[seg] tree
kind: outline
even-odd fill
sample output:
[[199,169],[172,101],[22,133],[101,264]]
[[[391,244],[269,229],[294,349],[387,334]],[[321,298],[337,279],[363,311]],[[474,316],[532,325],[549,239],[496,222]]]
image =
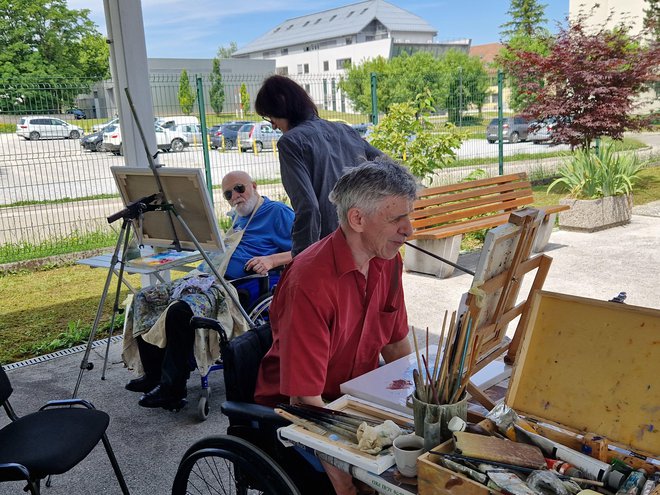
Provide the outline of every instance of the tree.
[[444,107],[448,110],[449,122],[456,123],[461,121],[463,111],[470,105],[475,105],[481,113],[481,108],[486,98],[489,84],[488,75],[480,59],[472,57],[465,53],[450,49],[440,60],[441,73],[445,74],[447,81],[447,87],[445,103]]
[[64,106],[72,105],[79,93],[89,91],[92,82],[109,77],[109,51],[104,39],[90,19],[88,9],[72,10],[67,8],[66,0],[0,0],[0,83],[2,90],[0,97],[0,111],[13,112],[59,110]]
[[196,97],[191,87],[187,72],[184,68],[181,73],[180,80],[178,95],[178,99],[181,110],[185,115],[189,115],[192,111],[193,107]]
[[660,53],[657,43],[645,46],[641,42],[645,33],[634,36],[630,36],[630,27],[622,24],[610,31],[603,28],[596,32],[587,32],[585,25],[585,16],[580,16],[566,28],[561,28],[547,56],[508,46],[514,56],[506,65],[507,70],[519,79],[521,89],[528,100],[523,113],[532,118],[562,117],[553,133],[559,140],[588,149],[597,137],[608,136],[614,139],[622,139],[624,131],[641,129],[647,124],[645,120],[632,114],[633,110],[643,103],[634,99],[644,88],[644,83],[652,78]]
[[538,34],[546,22],[545,13],[546,4],[540,4],[535,0],[511,0],[510,7],[507,13],[511,19],[502,25],[501,37],[505,40],[517,35],[524,35],[528,37],[533,37]]
[[[438,59],[428,52],[417,52],[412,55],[405,53],[388,61],[380,57],[350,68],[345,79],[340,82],[340,87],[350,98],[357,110],[367,113],[371,113],[371,87],[370,76],[373,71],[378,75],[377,95],[379,112],[387,112],[394,103],[419,102],[418,95],[429,92],[434,101],[447,106],[452,91],[459,101],[458,92],[460,88],[453,90],[453,82],[460,86],[457,67],[463,65],[463,85],[465,104],[470,103],[481,105],[486,95],[484,84],[486,73],[480,60],[455,51],[451,51]],[[473,93],[468,94],[468,88],[480,88]]]
[[240,99],[243,111],[246,113],[250,111],[250,96],[247,90],[246,84],[242,82],[240,89]]
[[217,58],[220,59],[225,59],[230,58],[233,53],[237,51],[237,44],[235,41],[231,41],[228,47],[223,46],[219,47],[217,54]]
[[438,130],[428,118],[424,115],[433,109],[432,102],[428,93],[418,95],[414,104],[409,102],[392,104],[388,113],[376,127],[371,135],[371,144],[392,157],[399,160],[410,169],[411,173],[424,180],[432,181],[433,175],[455,159],[455,150],[459,148],[465,136],[453,124],[447,123]]
[[210,75],[210,87],[209,91],[210,99],[210,104],[216,115],[218,115],[222,112],[225,99],[224,85],[223,84],[222,75],[220,71],[220,60],[214,57],[212,71]]
[[648,9],[644,9],[645,16],[643,22],[644,28],[650,35],[650,40],[657,43],[660,42],[660,0],[645,0],[648,5]]

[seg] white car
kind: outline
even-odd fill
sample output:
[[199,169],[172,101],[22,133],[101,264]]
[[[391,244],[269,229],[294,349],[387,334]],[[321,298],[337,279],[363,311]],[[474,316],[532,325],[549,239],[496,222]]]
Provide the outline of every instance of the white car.
[[116,125],[119,124],[119,119],[120,118],[116,117],[104,123],[98,124],[93,125],[92,128],[93,132],[97,132],[102,130],[112,125]]
[[[178,152],[189,146],[189,142],[186,140],[186,136],[182,133],[174,130],[165,129],[157,125],[154,127],[158,149],[168,151],[173,151]],[[104,149],[111,152],[116,155],[123,155],[122,139],[120,126],[118,124],[109,126],[104,129],[103,137]]]
[[27,140],[52,139],[79,139],[84,133],[83,129],[58,118],[47,116],[28,116],[22,117],[16,125],[16,131],[17,135]]

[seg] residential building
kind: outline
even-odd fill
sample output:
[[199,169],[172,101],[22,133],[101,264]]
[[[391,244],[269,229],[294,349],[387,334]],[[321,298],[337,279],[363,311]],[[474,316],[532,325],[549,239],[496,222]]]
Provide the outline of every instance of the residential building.
[[585,21],[587,26],[593,27],[597,29],[604,27],[612,28],[622,22],[633,26],[632,34],[638,34],[641,30],[643,26],[644,10],[647,6],[645,0],[569,0],[569,18],[572,20],[578,17],[581,13],[586,16]]
[[[495,63],[495,58],[503,47],[502,43],[488,43],[490,44],[476,45],[470,47],[469,55],[480,59],[484,65],[489,76],[490,80],[487,99],[482,108],[482,111],[491,112],[498,110],[498,93],[497,70]],[[504,86],[502,90],[503,96],[503,104],[505,112],[509,110],[509,103],[511,90],[509,86]]]
[[427,51],[439,56],[451,49],[469,52],[470,40],[466,39],[439,43],[434,41],[438,32],[424,19],[384,0],[368,0],[361,2],[286,20],[252,42],[238,49],[231,57],[241,59],[264,59],[275,60],[277,73],[292,77],[307,89],[319,106],[328,110],[351,111],[337,85],[339,79],[350,65],[380,56],[389,59],[405,52],[411,54],[418,51]]

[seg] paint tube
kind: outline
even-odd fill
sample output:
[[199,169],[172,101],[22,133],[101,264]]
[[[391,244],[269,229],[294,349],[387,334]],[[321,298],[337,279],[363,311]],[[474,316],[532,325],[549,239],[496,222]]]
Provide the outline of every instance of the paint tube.
[[648,479],[643,486],[640,495],[649,495],[659,486],[660,482],[660,473],[656,473]]
[[546,464],[549,469],[565,475],[570,477],[579,478],[585,477],[581,470],[578,469],[566,462],[561,460],[545,458]]
[[645,483],[646,481],[646,473],[643,469],[639,469],[632,472],[626,479],[621,488],[617,491],[617,495],[637,495]]

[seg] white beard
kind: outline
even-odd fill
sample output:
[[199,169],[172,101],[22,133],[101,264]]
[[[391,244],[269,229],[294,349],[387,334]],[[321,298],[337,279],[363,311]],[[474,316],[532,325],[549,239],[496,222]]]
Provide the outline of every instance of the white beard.
[[242,203],[234,205],[235,210],[239,216],[246,217],[250,215],[253,211],[258,201],[258,197],[255,193],[251,198]]

